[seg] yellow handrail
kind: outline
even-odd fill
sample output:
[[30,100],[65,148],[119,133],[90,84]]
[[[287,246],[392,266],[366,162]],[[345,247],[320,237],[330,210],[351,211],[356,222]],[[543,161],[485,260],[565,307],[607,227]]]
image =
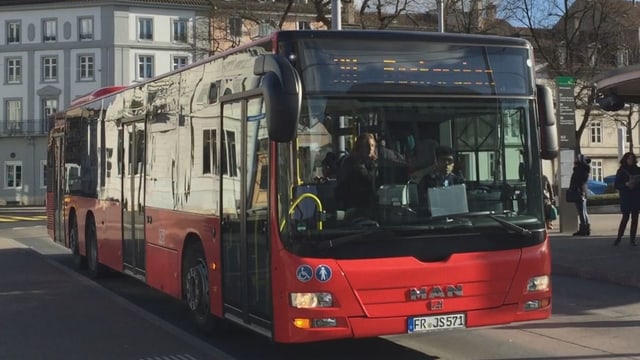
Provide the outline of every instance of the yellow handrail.
[[[283,220],[280,226],[280,231],[283,231],[288,217],[291,216],[300,202],[306,198],[310,198],[315,201],[318,207],[319,214],[322,214],[323,210],[322,203],[320,199],[316,195],[309,193],[303,193],[294,201],[288,211],[287,216]],[[318,225],[318,229],[321,230],[323,229],[322,220],[323,219],[319,218]]]

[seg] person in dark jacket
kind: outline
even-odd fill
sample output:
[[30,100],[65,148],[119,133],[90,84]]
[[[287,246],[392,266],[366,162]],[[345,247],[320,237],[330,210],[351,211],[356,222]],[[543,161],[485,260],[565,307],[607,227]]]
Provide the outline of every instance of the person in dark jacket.
[[579,229],[572,235],[583,235],[587,236],[590,235],[590,228],[589,217],[587,211],[587,183],[591,172],[590,164],[591,160],[580,154],[574,163],[573,172],[570,181],[569,189],[576,191],[580,194],[581,200],[575,202],[576,209],[578,213],[579,221]]
[[360,215],[364,216],[369,215],[376,204],[376,191],[375,186],[377,153],[376,148],[376,142],[374,136],[369,133],[362,133],[357,138],[354,144],[352,152],[343,160],[337,176],[336,200],[346,209],[353,209]]
[[546,228],[550,230],[553,229],[551,214],[552,209],[555,205],[555,197],[554,193],[553,188],[547,176],[543,174],[542,176],[543,190],[544,203],[545,215]]
[[619,245],[626,229],[629,218],[631,217],[630,236],[630,243],[634,246],[638,246],[635,239],[638,225],[638,217],[640,209],[640,168],[638,168],[636,156],[631,152],[626,152],[620,160],[620,166],[616,173],[615,182],[615,188],[619,191],[620,199],[620,208],[622,215],[619,226],[617,237],[613,246]]

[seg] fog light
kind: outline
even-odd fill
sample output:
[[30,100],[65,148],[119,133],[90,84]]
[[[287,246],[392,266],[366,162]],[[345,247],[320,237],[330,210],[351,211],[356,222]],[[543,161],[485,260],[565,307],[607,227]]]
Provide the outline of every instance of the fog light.
[[546,298],[542,299],[529,301],[524,304],[523,310],[526,311],[532,311],[541,309],[546,307],[550,305],[550,298]]
[[335,318],[324,318],[320,319],[313,319],[313,328],[330,327],[335,327],[337,326],[337,322]]
[[545,291],[549,289],[550,281],[549,276],[545,275],[541,276],[539,276],[533,277],[528,280],[527,287],[527,292],[532,292]]

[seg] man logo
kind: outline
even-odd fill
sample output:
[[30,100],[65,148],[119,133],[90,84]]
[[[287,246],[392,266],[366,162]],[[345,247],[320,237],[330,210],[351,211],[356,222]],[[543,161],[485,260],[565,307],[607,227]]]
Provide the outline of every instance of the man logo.
[[409,299],[413,301],[440,298],[455,297],[463,295],[463,285],[447,285],[445,286],[435,286],[431,287],[409,288],[408,295]]

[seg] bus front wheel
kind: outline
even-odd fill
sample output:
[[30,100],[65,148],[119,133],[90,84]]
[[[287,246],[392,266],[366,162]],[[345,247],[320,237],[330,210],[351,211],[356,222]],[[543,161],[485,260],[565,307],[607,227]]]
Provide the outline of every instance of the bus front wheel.
[[204,253],[201,245],[197,243],[186,248],[182,273],[183,285],[183,296],[193,316],[196,325],[202,330],[206,332],[210,332],[215,329],[214,322],[214,318],[210,310],[210,297],[208,275],[208,270]]

